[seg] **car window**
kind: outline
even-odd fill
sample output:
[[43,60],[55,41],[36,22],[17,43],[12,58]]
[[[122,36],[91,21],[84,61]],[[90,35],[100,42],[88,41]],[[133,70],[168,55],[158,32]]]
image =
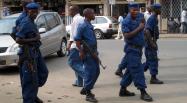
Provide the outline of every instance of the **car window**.
[[36,22],[38,29],[41,28],[46,28],[47,30],[46,26],[47,28],[46,23],[46,21],[44,17],[45,16],[40,16],[37,20]]
[[118,20],[112,17],[108,16],[106,17],[110,20],[111,20],[112,23],[118,23]]
[[0,19],[0,26],[1,30],[0,31],[0,35],[8,35],[12,32],[12,28],[15,26],[15,22],[17,18],[9,18],[5,19]]
[[94,20],[93,21],[92,19],[91,24],[96,24],[96,19]]
[[45,15],[47,22],[48,25],[50,29],[51,29],[57,26],[58,25],[57,21],[54,16],[55,15],[50,14],[46,14],[48,15]]
[[96,18],[97,24],[107,23],[107,20],[103,17],[98,17]]
[[60,19],[58,15],[59,14],[55,14],[55,19],[57,20],[57,24],[60,25],[61,23]]

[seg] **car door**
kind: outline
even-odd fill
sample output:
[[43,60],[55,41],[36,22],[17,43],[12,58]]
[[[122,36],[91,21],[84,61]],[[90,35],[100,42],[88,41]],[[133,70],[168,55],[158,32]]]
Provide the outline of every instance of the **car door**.
[[41,38],[41,40],[42,44],[40,48],[43,55],[44,56],[48,54],[47,51],[48,46],[48,42],[47,42],[49,38],[48,31],[47,33],[48,29],[45,17],[43,16],[45,15],[42,15],[40,16],[36,19],[36,24],[38,29],[43,28],[47,29],[46,30],[46,32],[40,34]]
[[59,37],[59,35],[60,33],[58,28],[59,24],[57,20],[55,18],[54,13],[48,13],[50,14],[46,14],[45,17],[47,21],[47,24],[49,29],[48,34],[49,34],[49,38],[47,42],[48,42],[48,51],[51,53],[49,54],[57,52],[59,50],[60,46],[61,45],[58,45],[62,38]]

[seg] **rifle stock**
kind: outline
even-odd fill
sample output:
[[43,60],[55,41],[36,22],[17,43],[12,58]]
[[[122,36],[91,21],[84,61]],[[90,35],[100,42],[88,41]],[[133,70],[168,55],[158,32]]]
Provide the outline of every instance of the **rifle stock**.
[[104,69],[106,69],[106,66],[103,65],[101,60],[100,59],[92,50],[84,40],[82,40],[82,44],[84,45],[84,48],[85,46],[91,56],[99,62],[100,66]]

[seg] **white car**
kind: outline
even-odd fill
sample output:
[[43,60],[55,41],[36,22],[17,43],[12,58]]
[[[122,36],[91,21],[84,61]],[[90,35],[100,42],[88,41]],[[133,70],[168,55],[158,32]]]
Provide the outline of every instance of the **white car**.
[[[111,38],[113,36],[111,35],[117,34],[118,28],[118,21],[116,19],[109,16],[95,16],[95,20],[91,21],[91,22],[94,27],[94,31],[97,39]],[[69,25],[67,25],[66,28],[67,33],[70,34],[71,28],[71,26]]]
[[94,31],[97,39],[111,38],[113,35],[117,33],[118,29],[118,22],[115,18],[108,16],[96,16],[94,21],[91,21],[91,23],[92,23],[94,27]]
[[[42,46],[40,48],[43,56],[45,56],[49,55],[56,52],[59,57],[62,57],[66,55],[67,36],[67,35],[64,24],[63,24],[61,19],[57,12],[40,12],[36,19],[35,18],[35,23],[36,23],[40,33],[41,37]],[[18,59],[18,55],[17,54],[19,49],[18,44],[14,41],[10,35],[11,31],[12,33],[12,29],[15,25],[15,22],[18,17],[19,17],[20,13],[19,14],[15,14],[2,19],[0,19],[0,29],[1,27],[0,34],[0,67],[9,66],[17,66]]]

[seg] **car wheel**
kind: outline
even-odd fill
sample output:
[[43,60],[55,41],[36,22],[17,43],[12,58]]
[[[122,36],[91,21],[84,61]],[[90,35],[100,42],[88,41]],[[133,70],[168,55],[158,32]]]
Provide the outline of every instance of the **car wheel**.
[[103,37],[103,32],[100,30],[97,29],[95,30],[94,31],[97,39],[103,39],[104,35]]
[[66,54],[67,43],[66,40],[62,39],[62,40],[61,44],[60,49],[57,53],[58,57],[64,57]]

